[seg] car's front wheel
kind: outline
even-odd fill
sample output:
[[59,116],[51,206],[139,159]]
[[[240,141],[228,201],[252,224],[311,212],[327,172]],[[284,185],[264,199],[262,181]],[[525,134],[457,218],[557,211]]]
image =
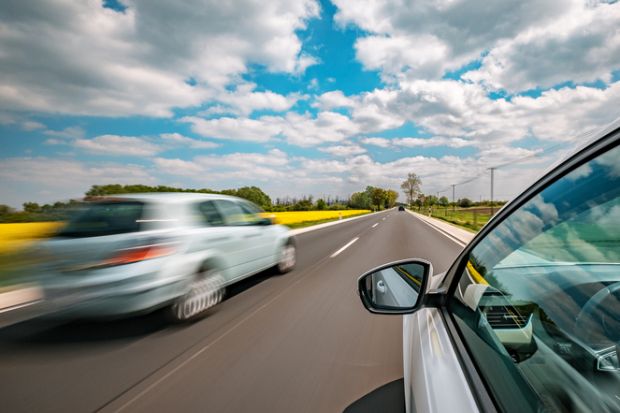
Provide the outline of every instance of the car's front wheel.
[[295,243],[290,239],[281,249],[278,263],[276,267],[279,273],[282,274],[289,272],[295,267],[296,261],[296,247]]
[[188,291],[182,296],[178,298],[168,309],[169,317],[175,322],[183,322],[198,318],[202,314],[208,309],[222,301],[225,291],[223,285],[224,280],[219,271],[211,269],[201,269],[194,277]]

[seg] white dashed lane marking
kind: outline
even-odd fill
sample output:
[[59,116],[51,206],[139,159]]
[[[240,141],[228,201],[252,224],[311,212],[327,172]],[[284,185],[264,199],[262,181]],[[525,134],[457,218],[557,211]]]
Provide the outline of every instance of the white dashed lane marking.
[[335,252],[331,255],[331,258],[333,258],[340,254],[359,239],[359,237],[357,237],[353,239],[341,248]]

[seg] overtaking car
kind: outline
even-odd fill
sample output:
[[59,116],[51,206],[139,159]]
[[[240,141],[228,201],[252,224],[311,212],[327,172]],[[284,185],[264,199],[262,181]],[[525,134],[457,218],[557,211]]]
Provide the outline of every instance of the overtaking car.
[[465,248],[447,272],[433,275],[432,263],[417,258],[388,264],[372,270],[360,277],[358,287],[364,306],[373,313],[403,314],[404,398],[407,412],[563,412],[584,411],[603,412],[620,411],[620,129],[617,124],[598,135],[597,139],[560,164],[501,210]]
[[289,234],[288,227],[273,224],[271,220],[260,215],[260,208],[248,201],[231,196],[181,193],[159,193],[110,196],[90,202],[50,239],[39,244],[35,253],[39,263],[36,269],[44,293],[47,309],[55,317],[113,317],[151,311],[163,307],[173,320],[180,321],[196,318],[221,300],[226,286],[274,266],[281,274],[289,271],[295,266],[296,252],[295,241]]

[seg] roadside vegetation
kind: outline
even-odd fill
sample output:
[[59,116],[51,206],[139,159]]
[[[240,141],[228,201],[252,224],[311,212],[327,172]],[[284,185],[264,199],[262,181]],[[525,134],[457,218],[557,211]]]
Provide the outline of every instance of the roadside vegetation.
[[342,211],[307,211],[285,212],[265,213],[264,215],[268,217],[272,217],[276,223],[285,225],[291,228],[298,228],[332,221],[366,214],[372,212],[369,210],[344,210]]
[[452,202],[445,196],[438,197],[436,196],[422,193],[420,188],[422,183],[421,179],[414,173],[410,173],[402,183],[401,188],[405,194],[407,199],[407,204],[411,210],[449,222],[470,231],[475,232],[479,231],[490,219],[506,202],[504,201],[496,201],[482,200],[478,202],[474,202],[468,198],[461,198]]

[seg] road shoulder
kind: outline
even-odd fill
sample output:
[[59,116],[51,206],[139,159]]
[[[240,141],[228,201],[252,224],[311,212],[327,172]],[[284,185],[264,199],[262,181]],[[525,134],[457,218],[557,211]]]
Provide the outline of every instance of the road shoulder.
[[435,218],[429,217],[419,213],[407,210],[407,212],[424,222],[454,241],[464,246],[472,240],[476,235],[446,222]]

